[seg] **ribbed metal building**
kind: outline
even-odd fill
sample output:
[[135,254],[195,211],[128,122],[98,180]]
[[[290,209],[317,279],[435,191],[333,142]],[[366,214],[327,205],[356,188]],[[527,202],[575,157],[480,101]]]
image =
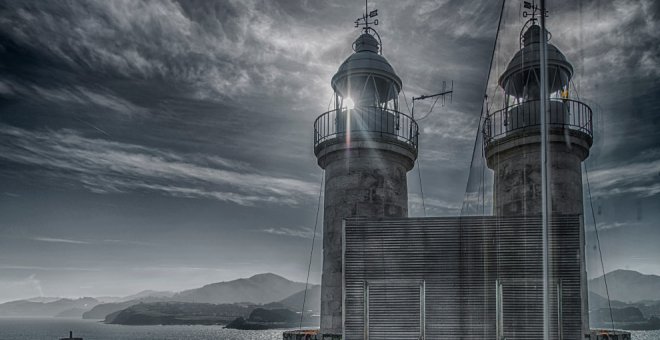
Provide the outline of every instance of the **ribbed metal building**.
[[[354,218],[345,220],[343,243],[344,294],[344,339],[542,339],[543,313],[541,255],[541,217],[443,217],[388,219],[377,220]],[[581,320],[581,258],[577,252],[580,247],[579,231],[581,227],[579,216],[556,216],[552,221],[550,239],[552,291],[550,307],[551,315],[551,339],[582,339]]]

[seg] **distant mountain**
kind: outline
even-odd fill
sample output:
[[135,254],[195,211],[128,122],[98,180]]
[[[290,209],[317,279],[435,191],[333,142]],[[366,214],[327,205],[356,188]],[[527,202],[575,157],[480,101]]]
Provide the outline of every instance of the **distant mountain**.
[[210,284],[199,288],[184,291],[177,293],[147,290],[124,298],[117,302],[99,304],[81,316],[85,319],[103,319],[110,314],[123,310],[140,303],[167,302],[184,302],[199,303],[228,304],[245,302],[255,304],[261,304],[273,302],[288,298],[304,289],[305,284],[288,280],[280,276],[266,273],[268,274],[258,274],[248,278]]
[[102,303],[112,303],[121,301],[123,299],[122,297],[112,296],[100,296],[94,298],[98,300]]
[[94,298],[86,297],[85,298],[75,299],[61,299],[50,302],[36,302],[24,300],[18,300],[0,304],[0,316],[45,317],[53,317],[67,310],[76,309],[88,310],[97,305],[100,302]]
[[311,312],[316,314],[320,313],[321,293],[321,285],[313,285],[308,288],[306,299],[304,289],[278,302],[280,304],[294,311],[300,311],[301,306],[302,308],[303,298],[305,301],[305,311],[307,312],[311,311]]
[[125,309],[135,304],[139,303],[139,301],[136,301],[131,301],[123,302],[107,303],[99,304],[87,311],[82,314],[82,319],[105,319],[107,315],[111,314],[118,311]]
[[[660,276],[643,274],[635,271],[627,270],[615,270],[606,275],[611,300],[617,300],[625,302],[660,301]],[[604,281],[602,276],[589,281],[589,290],[601,296],[607,296]]]
[[[593,328],[612,328],[611,317],[614,318],[615,328],[630,330],[649,330],[660,329],[660,301],[653,301],[645,300],[640,302],[628,303],[616,300],[611,300],[609,304],[607,298],[593,292],[589,292],[590,326]],[[610,304],[612,309],[612,313],[610,316]]]
[[167,297],[150,296],[142,292],[132,296],[142,296],[141,298],[124,301],[115,302],[109,303],[102,303],[97,305],[93,308],[86,312],[82,314],[82,319],[105,319],[107,315],[127,308],[133,305],[141,303],[148,303],[169,301],[171,299]]
[[81,318],[83,314],[87,311],[87,309],[77,308],[72,308],[63,311],[53,316],[56,317],[62,317],[77,318]]
[[255,275],[249,278],[235,280],[210,284],[200,288],[183,291],[172,296],[171,300],[175,301],[212,303],[216,304],[223,303],[228,303],[249,302],[259,304],[274,302],[284,299],[304,289],[305,283],[291,281],[283,277],[270,273]]
[[[588,301],[590,310],[594,310],[604,308],[609,308],[608,299],[594,292],[590,291],[589,294],[589,299]],[[621,308],[628,307],[629,304],[616,300],[611,300],[610,303],[613,308]]]
[[62,299],[62,297],[34,297],[32,298],[24,299],[22,300],[33,302],[40,302],[44,303],[53,302]]
[[171,298],[176,292],[166,291],[145,290],[141,291],[141,292],[131,295],[120,298],[114,302],[124,302],[134,300],[141,300],[147,298]]

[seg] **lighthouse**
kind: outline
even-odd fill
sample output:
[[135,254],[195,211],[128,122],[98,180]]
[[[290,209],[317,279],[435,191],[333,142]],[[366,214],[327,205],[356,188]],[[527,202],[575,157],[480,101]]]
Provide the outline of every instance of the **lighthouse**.
[[330,82],[334,92],[334,109],[320,115],[314,122],[314,150],[319,166],[325,170],[323,242],[323,267],[321,297],[321,333],[326,334],[342,334],[342,226],[345,218],[354,217],[378,218],[387,217],[408,217],[407,172],[412,169],[417,156],[418,144],[418,127],[413,119],[399,111],[399,95],[403,84],[391,65],[382,54],[381,36],[371,27],[377,24],[377,11],[370,11],[356,21],[356,26],[362,26],[361,33],[353,43],[353,52],[341,65]]
[[[570,96],[569,87],[574,68],[559,49],[551,44],[547,43],[547,81],[545,87],[541,86],[540,79],[541,28],[532,18],[523,28],[521,36],[521,48],[513,57],[499,79],[499,85],[504,91],[504,103],[500,110],[488,114],[484,126],[485,153],[488,167],[494,171],[493,208],[494,215],[502,217],[531,216],[542,215],[542,157],[541,102],[543,97],[540,91],[544,87],[549,100],[545,102],[547,153],[547,174],[550,197],[549,219],[562,215],[579,215],[582,221],[583,200],[581,163],[587,158],[593,141],[592,112],[588,105]],[[571,258],[578,258],[580,262],[579,285],[580,302],[581,320],[582,334],[588,334],[588,302],[584,246],[584,228],[580,224],[578,248],[550,251],[550,263],[561,263]],[[576,231],[556,229],[549,232],[554,235],[565,234]],[[564,274],[559,265],[551,271]],[[553,284],[562,287],[558,277]],[[513,267],[501,272],[515,272]],[[545,31],[546,38],[551,36]]]

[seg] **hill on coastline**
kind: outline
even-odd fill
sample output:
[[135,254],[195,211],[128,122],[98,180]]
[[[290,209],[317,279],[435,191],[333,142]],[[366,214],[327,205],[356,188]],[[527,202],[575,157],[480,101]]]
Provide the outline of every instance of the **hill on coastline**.
[[18,300],[0,304],[0,316],[9,317],[53,317],[61,314],[68,315],[72,313],[77,316],[79,310],[88,310],[97,305],[99,301],[90,297],[86,297],[78,299],[68,299],[64,298],[48,302],[36,302],[25,300]]
[[235,280],[210,284],[199,288],[183,291],[171,297],[170,301],[189,302],[198,302],[218,304],[229,303],[249,302],[257,304],[263,304],[281,300],[301,291],[305,288],[305,283],[291,281],[281,276],[270,273],[258,274],[248,278],[244,278]]
[[[177,302],[223,304],[246,303],[255,305],[276,302],[283,302],[279,304],[297,311],[302,303],[302,293],[306,284],[288,280],[276,274],[267,273],[265,274],[258,274],[251,277],[210,284],[199,288],[187,290],[168,296],[147,296],[137,299],[119,302],[99,304],[82,315],[84,319],[105,319],[107,315],[123,310],[140,303],[159,302]],[[320,291],[317,285],[317,292],[312,291],[308,298],[310,308],[319,309],[320,303]],[[315,293],[317,297],[312,296]]]
[[[606,274],[607,282],[611,299],[629,303],[648,301],[660,301],[660,276],[643,274],[632,270],[615,270]],[[607,296],[604,281],[602,276],[589,280],[589,290],[603,297]]]

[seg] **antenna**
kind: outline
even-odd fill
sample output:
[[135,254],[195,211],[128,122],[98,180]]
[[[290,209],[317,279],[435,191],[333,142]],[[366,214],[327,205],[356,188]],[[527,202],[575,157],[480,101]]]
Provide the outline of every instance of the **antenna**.
[[[448,91],[446,81],[443,81],[442,88],[442,92],[430,95],[422,95],[418,97],[412,97],[412,106],[411,115],[414,120],[414,108],[416,100],[422,100],[435,97],[441,97],[442,101],[441,105],[444,106],[446,102],[446,96],[449,95],[450,97],[450,102],[454,101],[453,100],[453,79],[451,82],[451,87]],[[422,119],[429,115],[435,104],[440,98],[438,98],[429,111]]]
[[374,30],[369,27],[370,23],[377,27],[378,23],[378,19],[374,19],[370,21],[369,22],[370,18],[374,18],[379,15],[378,14],[378,10],[376,9],[372,11],[369,12],[368,7],[368,0],[365,0],[365,11],[363,15],[354,21],[356,29],[357,28],[361,26],[365,26],[363,28],[366,34],[369,30]]

